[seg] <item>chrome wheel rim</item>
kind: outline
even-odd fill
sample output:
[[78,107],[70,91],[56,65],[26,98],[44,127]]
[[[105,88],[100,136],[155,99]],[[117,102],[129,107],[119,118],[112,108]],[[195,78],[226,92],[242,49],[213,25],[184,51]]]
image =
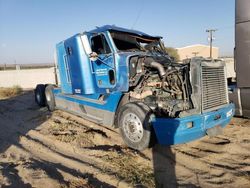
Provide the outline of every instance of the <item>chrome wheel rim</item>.
[[142,139],[143,135],[143,125],[141,121],[137,115],[133,113],[129,113],[124,116],[123,123],[124,131],[127,138],[133,142],[138,142]]
[[46,97],[46,100],[49,101],[51,100],[50,94],[46,93],[45,92]]

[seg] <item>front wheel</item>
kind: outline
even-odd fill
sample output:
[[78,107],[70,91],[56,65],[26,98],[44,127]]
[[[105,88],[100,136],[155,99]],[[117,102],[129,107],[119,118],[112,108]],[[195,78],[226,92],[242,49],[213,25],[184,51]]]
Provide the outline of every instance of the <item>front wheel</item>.
[[150,123],[150,119],[151,111],[149,107],[142,103],[126,103],[119,111],[118,119],[120,132],[122,137],[124,141],[128,146],[132,148],[140,151],[145,149],[149,147],[151,143],[152,128]]

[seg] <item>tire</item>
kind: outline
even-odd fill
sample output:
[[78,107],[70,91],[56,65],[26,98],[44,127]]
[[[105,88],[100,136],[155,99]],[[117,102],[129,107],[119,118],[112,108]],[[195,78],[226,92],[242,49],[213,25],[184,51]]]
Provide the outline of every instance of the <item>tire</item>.
[[120,133],[125,143],[131,148],[141,151],[151,146],[152,128],[150,122],[150,116],[152,113],[149,107],[146,105],[142,103],[128,103],[121,107],[121,108],[118,115],[118,118]]
[[45,94],[46,104],[49,111],[54,111],[55,109],[55,99],[53,91],[54,87],[53,85],[48,84],[45,89]]
[[39,84],[36,86],[35,93],[35,101],[40,107],[44,107],[46,105],[45,98],[45,85],[41,84]]

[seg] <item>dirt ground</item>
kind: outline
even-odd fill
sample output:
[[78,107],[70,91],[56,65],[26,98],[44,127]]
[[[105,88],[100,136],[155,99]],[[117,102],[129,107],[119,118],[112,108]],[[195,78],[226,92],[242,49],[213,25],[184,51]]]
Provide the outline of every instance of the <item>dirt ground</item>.
[[125,147],[116,129],[108,129],[62,111],[48,112],[46,108],[39,108],[34,102],[33,92],[26,92],[21,95],[7,99],[0,99],[0,187],[39,187],[44,188],[69,187],[73,188],[80,187],[156,187],[250,187],[250,120],[235,118],[224,130],[224,135],[211,138],[206,137],[197,141],[172,147],[156,146],[143,152],[138,152]]

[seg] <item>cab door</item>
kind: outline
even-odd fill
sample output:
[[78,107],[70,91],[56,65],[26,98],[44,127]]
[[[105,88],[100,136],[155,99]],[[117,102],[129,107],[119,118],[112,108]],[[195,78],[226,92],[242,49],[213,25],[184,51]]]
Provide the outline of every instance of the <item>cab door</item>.
[[96,81],[97,87],[101,88],[105,88],[109,89],[110,88],[114,88],[116,83],[115,74],[115,70],[114,55],[112,52],[111,48],[108,43],[106,36],[102,33],[100,33],[90,38],[90,43],[92,51],[92,53],[96,53],[96,58],[91,58],[91,62],[92,66],[93,74],[95,74]]
[[58,67],[60,75],[60,81],[61,85],[62,93],[69,94],[73,94],[73,90],[72,86],[71,77],[70,65],[68,59],[68,54],[66,49],[65,44],[64,42],[60,42],[60,43],[56,45],[56,51],[57,55]]

